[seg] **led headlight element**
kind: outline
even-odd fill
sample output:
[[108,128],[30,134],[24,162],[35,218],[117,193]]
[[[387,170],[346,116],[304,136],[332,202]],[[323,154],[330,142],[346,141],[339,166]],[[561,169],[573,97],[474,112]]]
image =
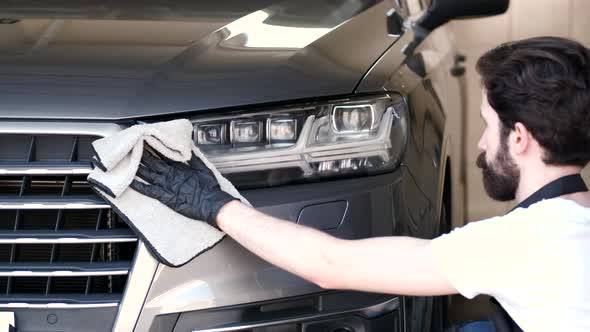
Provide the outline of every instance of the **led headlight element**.
[[241,120],[231,121],[231,143],[256,143],[261,141],[263,136],[262,123],[259,121]]
[[280,142],[287,142],[296,140],[297,130],[297,120],[288,118],[280,118],[276,119],[270,118],[272,119],[268,119],[268,127],[267,131],[269,136],[269,140],[271,143]]
[[226,144],[226,124],[203,124],[199,125],[195,128],[196,139],[198,144]]
[[375,116],[373,106],[369,104],[365,105],[337,106],[333,107],[332,116],[332,123],[334,131],[338,133],[360,133],[367,132],[373,129],[374,118]]
[[279,108],[268,109],[223,115],[217,117],[194,119],[195,126],[201,130],[197,136],[198,143],[215,141],[216,136],[213,131],[208,134],[206,125],[225,124],[230,136],[229,144],[203,146],[205,153],[211,162],[239,188],[279,185],[300,180],[314,180],[327,177],[351,175],[374,174],[390,171],[398,167],[402,159],[409,140],[409,109],[404,97],[397,94],[383,94],[323,102],[313,102]]

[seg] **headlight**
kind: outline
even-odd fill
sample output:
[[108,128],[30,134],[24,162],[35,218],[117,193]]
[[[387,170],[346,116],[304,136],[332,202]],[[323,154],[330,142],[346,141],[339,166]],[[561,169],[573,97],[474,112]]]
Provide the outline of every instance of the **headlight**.
[[222,173],[239,188],[265,186],[359,174],[371,174],[393,170],[399,165],[408,140],[408,112],[404,98],[398,95],[382,95],[357,99],[347,99],[324,103],[311,103],[258,111],[233,113],[219,117],[198,118],[190,119],[194,124],[194,141]]

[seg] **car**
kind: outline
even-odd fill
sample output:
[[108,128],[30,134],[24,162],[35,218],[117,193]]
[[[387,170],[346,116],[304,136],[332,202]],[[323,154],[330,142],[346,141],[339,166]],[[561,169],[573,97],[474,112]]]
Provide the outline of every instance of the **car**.
[[227,1],[162,1],[120,2],[66,0],[54,3],[3,1],[0,9],[0,223],[0,328],[16,327],[19,331],[306,331],[357,332],[380,331],[441,331],[445,323],[446,297],[416,297],[323,289],[262,260],[228,238],[177,269],[158,262],[145,244],[89,186],[85,179],[92,169],[93,141],[137,124],[187,118],[194,124],[194,142],[258,210],[347,239],[397,235],[432,238],[463,222],[464,153],[461,143],[463,117],[463,60],[445,23],[456,17],[495,15],[506,10],[507,1],[403,0]]

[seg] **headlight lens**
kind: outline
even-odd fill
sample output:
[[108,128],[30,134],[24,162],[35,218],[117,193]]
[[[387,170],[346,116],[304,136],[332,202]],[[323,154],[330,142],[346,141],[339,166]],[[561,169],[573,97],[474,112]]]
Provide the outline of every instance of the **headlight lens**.
[[361,105],[343,106],[334,106],[332,113],[332,118],[333,128],[335,132],[340,134],[349,133],[357,133],[368,132],[372,129],[374,122],[374,114],[373,105],[369,104]]
[[294,182],[315,180],[330,177],[378,173],[392,170],[399,165],[408,139],[408,111],[404,98],[398,95],[383,95],[357,99],[348,99],[331,102],[290,106],[280,109],[238,113],[221,117],[192,119],[195,126],[194,135],[196,143],[221,172],[240,188],[276,185]]
[[199,125],[195,127],[196,139],[196,143],[201,145],[210,144],[225,144],[226,140],[226,124],[206,124],[204,125]]
[[230,130],[231,143],[235,144],[252,143],[256,143],[261,142],[263,138],[262,123],[261,121],[253,120],[236,120],[230,122],[231,132]]
[[269,143],[292,142],[296,142],[297,128],[297,119],[287,117],[287,118],[268,119],[268,126],[267,131],[269,134]]

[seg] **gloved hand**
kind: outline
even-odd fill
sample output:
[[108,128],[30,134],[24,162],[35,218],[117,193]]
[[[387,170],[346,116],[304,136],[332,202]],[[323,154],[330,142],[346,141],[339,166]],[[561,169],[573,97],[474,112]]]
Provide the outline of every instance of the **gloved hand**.
[[226,204],[236,198],[221,190],[217,180],[209,168],[197,157],[193,155],[188,165],[183,163],[170,160],[166,158],[159,159],[144,151],[137,175],[150,184],[145,184],[135,179],[129,187],[147,196],[158,200],[175,211],[189,218],[205,221],[212,226],[217,228],[216,219],[219,210]]

